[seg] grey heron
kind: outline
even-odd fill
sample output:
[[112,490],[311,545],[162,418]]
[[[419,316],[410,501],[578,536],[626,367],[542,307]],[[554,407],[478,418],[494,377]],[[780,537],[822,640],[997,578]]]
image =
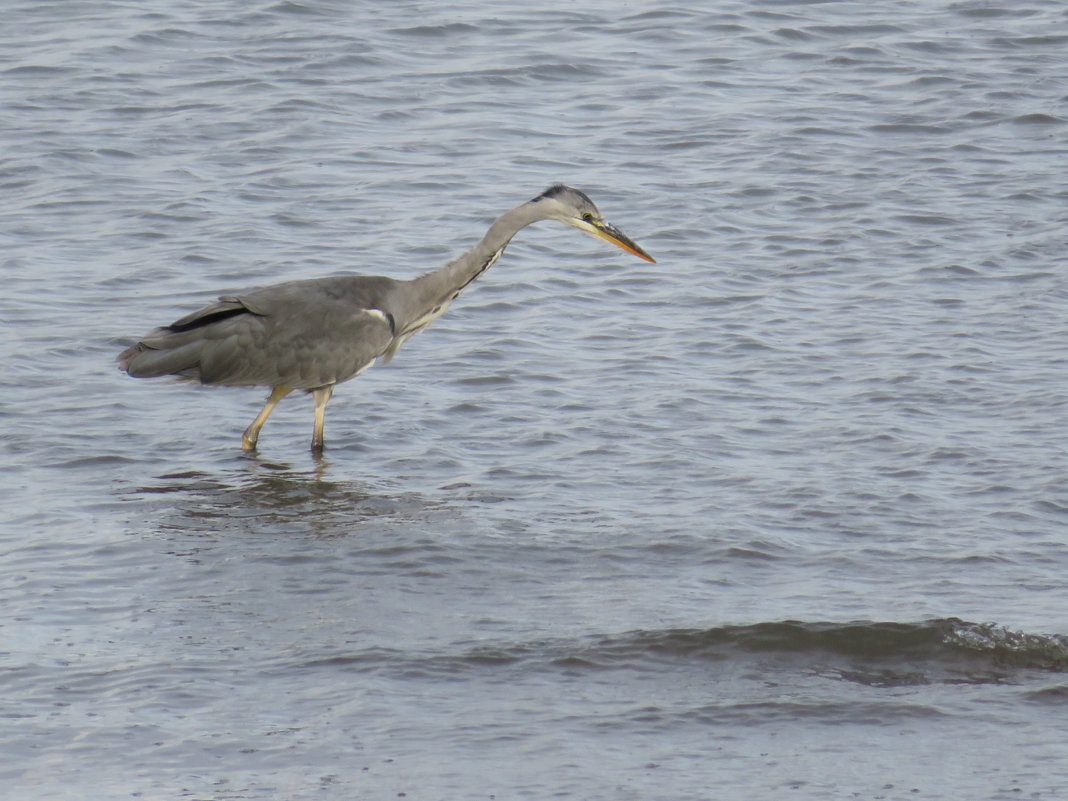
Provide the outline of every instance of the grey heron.
[[378,361],[388,362],[410,337],[438,319],[465,288],[497,261],[516,232],[540,220],[556,220],[611,243],[649,262],[656,261],[620,230],[604,220],[594,203],[581,191],[562,185],[557,185],[500,216],[472,249],[436,270],[406,281],[380,276],[340,276],[285,282],[257,289],[241,295],[226,296],[163,327],[156,328],[118,356],[119,369],[138,378],[173,376],[215,385],[271,387],[270,394],[260,413],[242,434],[242,449],[254,452],[261,428],[280,401],[296,389],[308,391],[314,399],[313,452],[323,452],[325,410],[336,384],[355,378]]

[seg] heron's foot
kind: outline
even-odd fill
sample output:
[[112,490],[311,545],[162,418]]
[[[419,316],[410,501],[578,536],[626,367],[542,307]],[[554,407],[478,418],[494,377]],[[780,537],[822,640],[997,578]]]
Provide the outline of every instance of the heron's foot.
[[314,457],[320,457],[323,455],[325,444],[322,439],[313,439],[311,443],[310,449]]
[[247,453],[256,451],[257,445],[258,437],[254,436],[250,436],[247,430],[242,436],[242,450]]

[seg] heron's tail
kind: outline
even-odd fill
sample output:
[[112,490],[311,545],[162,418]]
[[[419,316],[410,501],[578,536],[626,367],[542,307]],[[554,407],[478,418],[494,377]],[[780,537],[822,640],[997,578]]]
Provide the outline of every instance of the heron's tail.
[[119,369],[135,378],[147,378],[174,375],[189,378],[197,378],[199,374],[201,354],[204,342],[198,332],[190,331],[175,332],[168,328],[159,328],[119,354],[117,358]]

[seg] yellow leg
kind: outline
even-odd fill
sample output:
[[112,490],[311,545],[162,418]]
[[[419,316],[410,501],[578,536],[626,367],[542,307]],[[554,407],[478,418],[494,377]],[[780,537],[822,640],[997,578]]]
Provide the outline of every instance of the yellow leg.
[[325,408],[333,393],[333,385],[328,385],[312,391],[314,402],[314,427],[311,448],[314,453],[322,453],[324,445]]
[[280,401],[293,391],[291,387],[280,387],[273,388],[264,406],[256,418],[242,435],[242,449],[247,452],[255,450],[261,428]]

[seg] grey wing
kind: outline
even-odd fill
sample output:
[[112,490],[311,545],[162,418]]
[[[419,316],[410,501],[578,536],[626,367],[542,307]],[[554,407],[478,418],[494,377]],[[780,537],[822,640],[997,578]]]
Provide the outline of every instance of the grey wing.
[[308,389],[346,381],[368,368],[392,341],[392,331],[385,317],[366,309],[320,308],[305,310],[291,309],[282,314],[260,315],[249,313],[231,318],[208,329],[199,364],[199,377],[202,382],[232,385],[268,385]]
[[119,356],[120,366],[135,377],[178,375],[211,384],[283,386],[308,389],[349,380],[371,365],[389,346],[394,337],[390,316],[378,310],[357,307],[348,299],[317,291],[314,285],[289,284],[261,290],[245,296],[226,297],[163,328],[156,329]]

